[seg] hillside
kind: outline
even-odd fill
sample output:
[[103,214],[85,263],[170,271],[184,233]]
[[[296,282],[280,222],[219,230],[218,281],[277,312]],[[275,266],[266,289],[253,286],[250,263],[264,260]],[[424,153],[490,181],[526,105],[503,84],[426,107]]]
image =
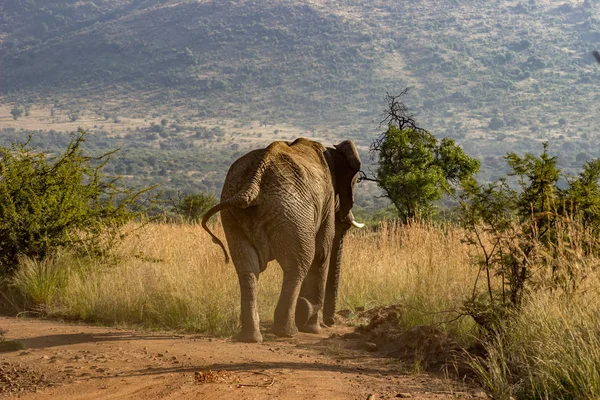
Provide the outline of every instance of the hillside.
[[[148,132],[150,121],[179,120],[180,131],[158,138],[153,149],[177,136],[183,148],[201,153],[216,146],[237,152],[277,137],[314,136],[330,141],[351,136],[365,148],[376,134],[385,91],[396,92],[407,86],[414,88],[406,100],[422,125],[438,136],[454,137],[469,153],[483,160],[483,179],[492,179],[504,173],[503,155],[508,151],[541,151],[539,143],[549,139],[551,152],[558,154],[561,168],[574,172],[583,160],[600,155],[596,142],[600,73],[591,54],[600,40],[600,5],[597,1],[415,0],[390,3],[383,0],[263,0],[232,1],[152,0],[13,0],[0,4],[1,99],[8,111],[13,104],[27,104],[54,114],[51,124],[38,124],[39,130],[50,130],[58,117],[80,116],[78,124],[100,125],[85,115],[115,121],[106,137]],[[193,140],[197,126],[222,127],[225,135],[199,143]],[[3,111],[0,127],[22,128],[27,116],[9,126],[10,115]],[[135,126],[122,123],[129,117],[144,121]],[[260,136],[249,127],[267,128]],[[218,183],[210,182],[209,189],[218,189]],[[247,142],[235,140],[244,135]]]
[[[18,92],[50,94],[58,91],[83,96],[82,88],[92,95],[118,88],[129,93],[137,92],[155,102],[163,102],[168,89],[174,106],[179,98],[194,99],[193,110],[206,116],[237,117],[241,115],[280,121],[295,117],[299,119],[309,117],[307,124],[327,124],[341,112],[360,111],[369,105],[369,112],[382,97],[384,87],[392,82],[383,82],[377,72],[379,44],[374,41],[367,24],[339,16],[320,7],[291,1],[254,1],[234,2],[212,1],[113,1],[94,7],[92,2],[70,1],[60,3],[72,3],[70,7],[54,5],[60,2],[28,1],[3,18],[3,30],[7,32],[3,47],[4,71],[3,88],[6,93]],[[36,17],[29,12],[34,8],[38,11]]]

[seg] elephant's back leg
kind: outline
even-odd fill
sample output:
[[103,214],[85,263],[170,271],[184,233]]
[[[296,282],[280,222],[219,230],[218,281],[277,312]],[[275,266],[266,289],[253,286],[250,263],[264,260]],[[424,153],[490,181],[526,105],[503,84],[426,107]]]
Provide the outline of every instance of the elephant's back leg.
[[260,272],[266,268],[261,263],[258,252],[240,226],[236,224],[232,216],[227,213],[223,213],[222,218],[226,237],[232,261],[235,266],[239,282],[241,295],[241,332],[238,334],[237,339],[244,342],[262,342],[262,336],[260,332],[257,298],[257,283]]
[[[286,337],[290,337],[294,335],[298,332],[296,321],[296,314],[297,304],[301,308],[307,308],[311,305],[303,299],[301,305],[297,302],[302,284],[310,268],[315,253],[314,236],[310,238],[310,233],[305,235],[299,234],[299,230],[295,229],[288,232],[281,232],[278,234],[272,234],[270,240],[274,245],[272,250],[274,257],[281,266],[283,273],[283,280],[281,292],[275,312],[272,331],[277,335]],[[300,314],[311,313],[308,309]]]
[[[298,327],[301,331],[311,333],[317,333],[321,330],[318,318],[318,312],[323,306],[325,294],[325,288],[332,247],[332,241],[334,234],[334,224],[333,217],[325,220],[315,238],[315,251],[311,266],[306,277],[303,282],[300,294],[300,298],[296,312],[296,316]],[[301,301],[309,303],[309,307],[302,307]]]

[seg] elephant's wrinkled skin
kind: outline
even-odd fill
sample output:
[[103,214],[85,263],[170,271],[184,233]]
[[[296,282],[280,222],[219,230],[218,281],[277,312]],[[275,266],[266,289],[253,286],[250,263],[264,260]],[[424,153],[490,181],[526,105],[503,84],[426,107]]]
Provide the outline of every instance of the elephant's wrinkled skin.
[[354,187],[362,164],[352,141],[345,141],[332,148],[326,148],[316,142],[299,138],[295,142],[274,142],[266,148],[253,151],[238,159],[230,168],[223,187],[220,203],[207,212],[202,221],[204,227],[222,248],[227,260],[227,253],[222,243],[207,227],[208,218],[220,211],[230,253],[237,272],[241,291],[241,317],[242,329],[237,340],[252,342],[262,342],[257,307],[257,279],[270,260],[277,260],[283,270],[283,283],[280,296],[275,312],[272,332],[280,336],[291,337],[299,331],[315,333],[319,331],[318,312],[324,304],[324,323],[331,325],[333,321],[344,235],[351,225],[362,226],[354,221],[351,209],[353,205]]

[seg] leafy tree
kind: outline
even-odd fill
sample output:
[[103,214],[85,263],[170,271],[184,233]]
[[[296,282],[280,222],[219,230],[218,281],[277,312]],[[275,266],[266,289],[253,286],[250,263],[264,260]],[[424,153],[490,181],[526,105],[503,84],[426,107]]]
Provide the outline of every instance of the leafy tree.
[[[560,193],[556,186],[560,176],[560,171],[556,166],[557,157],[550,157],[548,153],[548,143],[543,143],[543,153],[538,157],[528,152],[524,157],[520,157],[514,153],[510,153],[505,157],[512,171],[510,175],[517,177],[521,192],[519,196],[517,213],[522,218],[529,218],[532,214],[535,216],[540,216],[544,213],[553,212],[557,210]],[[542,221],[543,218],[536,218]]]
[[569,187],[564,192],[561,204],[566,208],[566,213],[580,217],[584,225],[592,230],[593,232],[598,233],[600,226],[600,159],[588,161],[584,164],[582,172],[576,177],[568,179]]
[[[473,287],[477,288],[481,273],[484,272],[486,281],[486,289],[485,293],[479,293],[474,289],[471,297],[465,300],[464,307],[466,314],[471,316],[479,326],[488,331],[496,331],[506,317],[511,306],[516,307],[520,304],[520,300],[525,286],[523,277],[528,278],[514,261],[514,248],[510,246],[513,242],[515,234],[512,221],[515,199],[515,193],[510,189],[505,180],[499,180],[493,183],[485,185],[480,185],[473,181],[466,183],[460,196],[460,221],[465,230],[465,242],[478,251],[475,261],[480,270]],[[501,276],[502,282],[500,293],[492,286],[492,276]]]
[[[460,218],[466,233],[466,241],[479,250],[478,262],[487,279],[487,290],[484,296],[478,295],[474,289],[472,297],[465,302],[465,311],[487,330],[496,330],[511,311],[518,311],[526,293],[540,287],[559,287],[568,294],[576,290],[583,276],[578,271],[577,266],[591,254],[597,255],[600,250],[596,238],[600,228],[600,160],[588,161],[579,175],[568,179],[569,187],[563,190],[557,186],[562,173],[556,166],[557,158],[548,155],[548,145],[544,142],[542,155],[536,156],[529,153],[522,157],[510,152],[505,156],[510,168],[509,174],[516,177],[519,186],[518,190],[512,189],[503,178],[489,185],[480,185],[473,181],[464,184],[460,199],[461,211]],[[502,284],[500,288],[492,288],[491,279],[493,275],[500,276]]]
[[505,126],[505,122],[504,120],[497,117],[493,117],[488,125],[488,128],[493,130],[497,130],[502,128]]
[[37,259],[41,259],[60,247],[84,247],[88,251],[102,251],[121,234],[119,227],[126,221],[137,214],[138,201],[143,194],[148,192],[151,188],[136,191],[123,188],[118,179],[109,179],[102,174],[102,170],[114,152],[108,153],[95,158],[83,154],[81,147],[87,134],[81,129],[77,136],[72,139],[64,152],[53,158],[45,153],[36,152],[27,144],[14,144],[10,147],[0,147],[0,275],[12,272],[17,264],[19,256],[23,255]]
[[[556,157],[549,156],[547,143],[543,143],[543,153],[539,157],[528,152],[523,158],[512,152],[504,156],[511,170],[509,175],[517,178],[519,190],[511,189],[504,179],[485,186],[474,184],[464,186],[461,219],[466,229],[468,243],[479,248],[483,256],[480,261],[481,269],[486,271],[489,302],[484,305],[471,298],[468,308],[472,316],[488,329],[496,326],[499,320],[491,321],[491,317],[503,317],[505,309],[519,309],[525,292],[532,277],[535,264],[544,257],[552,255],[557,239],[556,227],[561,218],[559,211],[562,195],[557,186],[561,171],[556,168]],[[494,295],[490,282],[490,275],[501,275],[503,287],[500,294]],[[492,313],[486,308],[491,306]],[[485,315],[485,324],[481,319]]]
[[582,164],[586,162],[590,159],[590,157],[587,153],[583,152],[581,152],[576,155],[575,160],[578,163]]
[[16,105],[14,105],[10,112],[14,120],[18,120],[22,115],[24,111],[23,110],[20,106]]
[[385,118],[381,123],[387,123],[387,130],[371,145],[371,150],[378,153],[378,162],[374,179],[363,176],[363,179],[375,181],[395,206],[400,218],[405,221],[418,216],[428,218],[435,213],[434,203],[442,198],[443,194],[453,194],[457,185],[463,181],[470,180],[479,169],[479,161],[470,157],[451,139],[446,138],[439,141],[429,132],[418,127],[406,107],[399,99],[406,91],[397,96],[387,95],[388,106]]
[[198,193],[181,196],[179,197],[178,202],[173,206],[174,212],[188,220],[196,222],[200,221],[206,212],[217,203],[214,194]]

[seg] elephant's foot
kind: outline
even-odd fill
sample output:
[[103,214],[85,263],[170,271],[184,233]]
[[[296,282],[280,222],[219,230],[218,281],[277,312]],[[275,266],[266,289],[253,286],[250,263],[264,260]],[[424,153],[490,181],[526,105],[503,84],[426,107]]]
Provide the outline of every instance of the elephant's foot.
[[303,297],[299,297],[297,301],[295,313],[295,323],[298,328],[302,330],[302,329],[309,321],[313,317],[314,311],[314,307],[307,299]]
[[310,319],[304,326],[300,328],[301,332],[317,334],[320,333],[321,329],[318,318],[318,314],[317,314],[310,318]]
[[298,333],[298,329],[294,326],[290,324],[285,325],[283,324],[279,324],[275,322],[273,325],[271,330],[274,335],[282,337],[290,338],[294,336]]
[[332,316],[328,316],[324,315],[323,318],[323,324],[328,327],[330,327],[334,325],[335,323],[335,318]]
[[236,336],[236,340],[240,342],[253,343],[259,343],[263,341],[263,339],[262,334],[258,331],[250,330],[248,331],[242,331]]

